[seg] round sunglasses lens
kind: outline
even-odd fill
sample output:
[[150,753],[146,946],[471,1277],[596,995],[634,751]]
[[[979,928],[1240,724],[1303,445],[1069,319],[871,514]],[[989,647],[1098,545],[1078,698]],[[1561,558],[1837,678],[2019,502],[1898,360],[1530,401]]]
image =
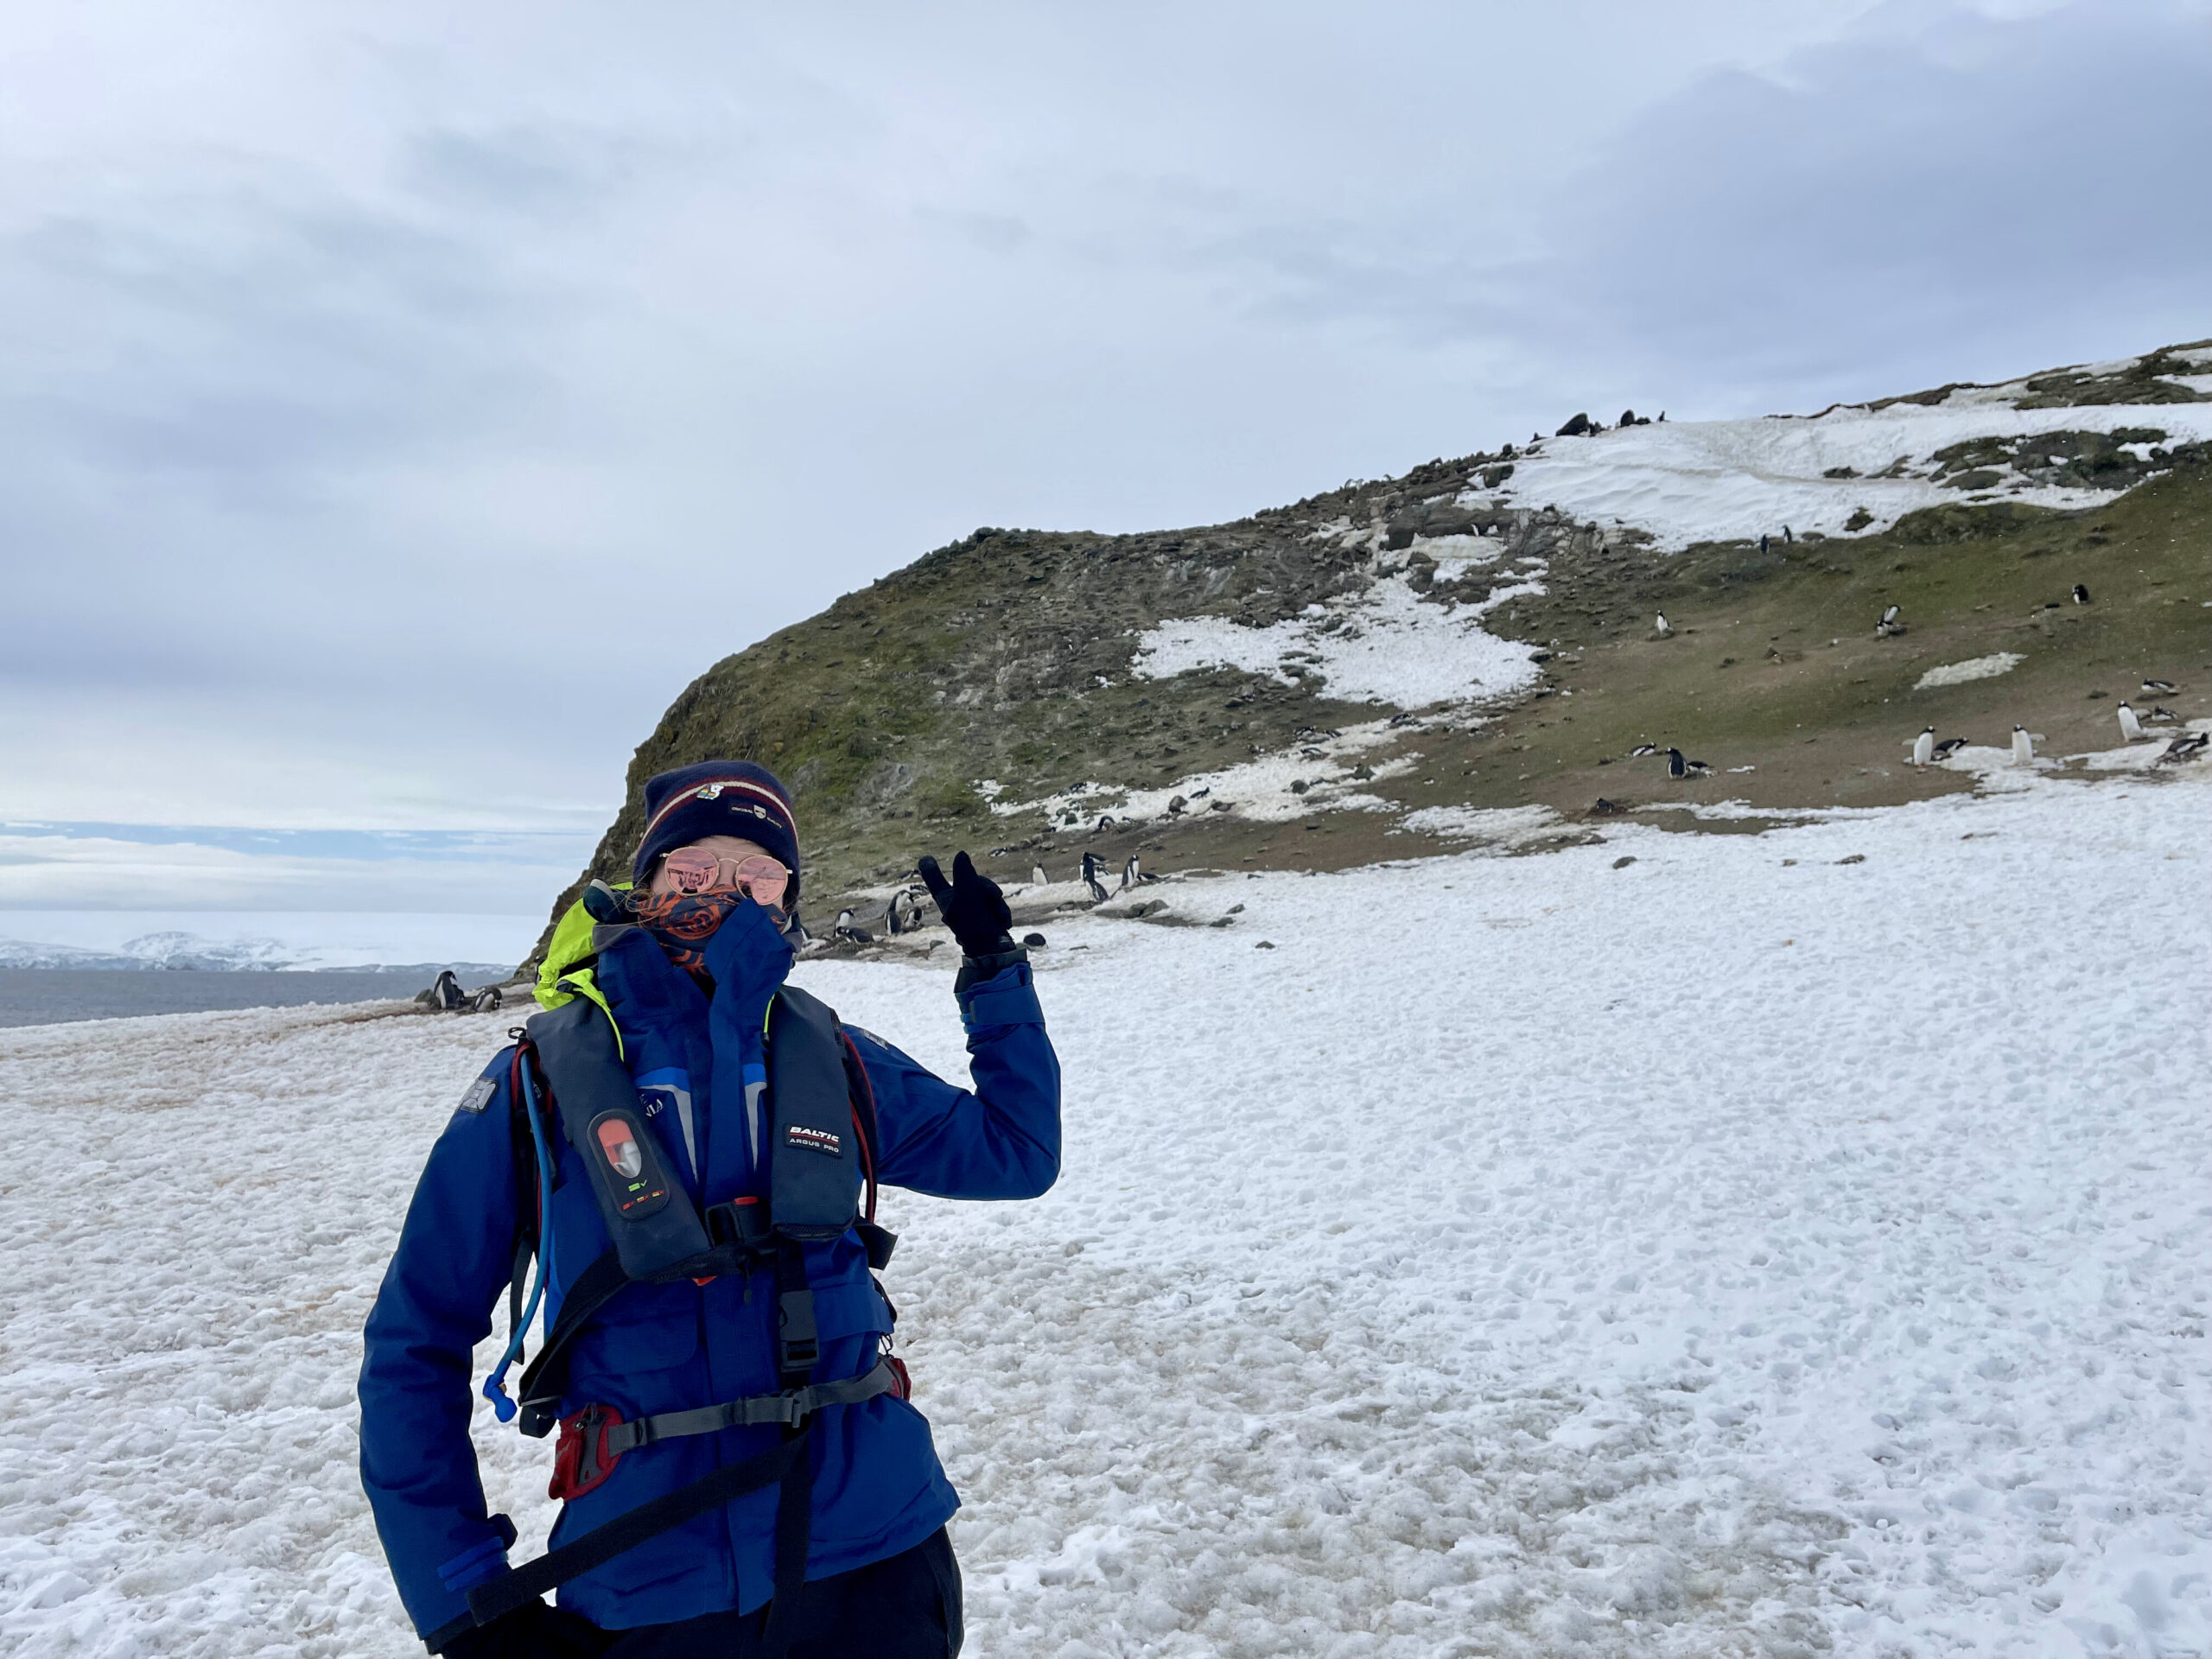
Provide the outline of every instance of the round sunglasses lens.
[[708,855],[680,852],[668,855],[664,868],[677,891],[691,894],[705,891],[713,886],[719,871],[719,861]]
[[789,874],[779,862],[766,858],[752,858],[741,861],[737,868],[738,884],[756,903],[765,906],[780,906],[788,886]]

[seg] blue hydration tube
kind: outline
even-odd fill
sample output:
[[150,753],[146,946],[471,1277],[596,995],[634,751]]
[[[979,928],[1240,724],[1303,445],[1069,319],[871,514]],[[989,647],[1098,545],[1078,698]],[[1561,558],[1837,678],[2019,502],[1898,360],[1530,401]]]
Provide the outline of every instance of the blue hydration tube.
[[550,1215],[550,1198],[553,1185],[553,1173],[548,1142],[542,1124],[527,1057],[518,1065],[525,1112],[533,1141],[538,1173],[539,1211],[535,1279],[524,1311],[511,1333],[510,1341],[499,1361],[481,1388],[482,1395],[492,1403],[499,1419],[503,1424],[514,1419],[518,1408],[505,1392],[504,1380],[510,1367],[521,1355],[524,1336],[534,1319],[553,1269],[553,1236]]

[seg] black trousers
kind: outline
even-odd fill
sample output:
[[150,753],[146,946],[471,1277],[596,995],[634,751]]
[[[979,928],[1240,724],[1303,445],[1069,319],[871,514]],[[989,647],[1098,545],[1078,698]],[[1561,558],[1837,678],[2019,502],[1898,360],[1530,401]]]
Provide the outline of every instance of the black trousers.
[[[924,1542],[895,1556],[805,1585],[798,1631],[786,1659],[955,1659],[963,1642],[960,1572],[946,1531],[941,1529]],[[750,1614],[724,1613],[610,1633],[601,1659],[756,1659],[768,1611],[765,1607]]]

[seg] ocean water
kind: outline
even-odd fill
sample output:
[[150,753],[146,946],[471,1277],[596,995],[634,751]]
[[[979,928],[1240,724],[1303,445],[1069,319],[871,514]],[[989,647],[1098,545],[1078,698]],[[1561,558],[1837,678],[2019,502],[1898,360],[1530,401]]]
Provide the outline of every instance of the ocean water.
[[[425,967],[420,973],[322,971],[181,971],[53,969],[0,969],[0,1028],[154,1014],[410,999],[430,983],[437,969]],[[463,982],[472,988],[485,981],[463,974]]]

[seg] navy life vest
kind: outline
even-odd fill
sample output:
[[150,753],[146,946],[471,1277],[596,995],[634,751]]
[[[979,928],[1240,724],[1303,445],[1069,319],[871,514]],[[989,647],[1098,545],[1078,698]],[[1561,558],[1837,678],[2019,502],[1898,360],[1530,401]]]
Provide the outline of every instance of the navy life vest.
[[[896,1236],[875,1224],[877,1127],[873,1095],[861,1057],[826,1003],[787,985],[772,1001],[766,1031],[770,1195],[696,1205],[666,1167],[656,1138],[645,1127],[611,1015],[595,998],[578,996],[531,1019],[518,1037],[511,1090],[518,1190],[537,1198],[524,1205],[510,1298],[511,1334],[526,1325],[522,1280],[537,1252],[556,1132],[573,1146],[590,1173],[594,1199],[613,1246],[570,1284],[544,1344],[519,1382],[518,1427],[532,1438],[561,1427],[550,1494],[564,1501],[598,1486],[625,1453],[664,1440],[745,1426],[780,1425],[785,1437],[775,1451],[729,1465],[647,1503],[470,1592],[469,1605],[480,1625],[659,1535],[755,1490],[779,1484],[774,1591],[763,1651],[776,1656],[787,1645],[804,1574],[812,1501],[808,1433],[823,1408],[912,1390],[904,1366],[887,1351],[863,1376],[811,1384],[820,1344],[802,1245],[857,1233],[874,1271],[887,1266]],[[764,1271],[777,1274],[779,1392],[627,1421],[613,1407],[594,1403],[559,1418],[573,1339],[629,1285]]]

